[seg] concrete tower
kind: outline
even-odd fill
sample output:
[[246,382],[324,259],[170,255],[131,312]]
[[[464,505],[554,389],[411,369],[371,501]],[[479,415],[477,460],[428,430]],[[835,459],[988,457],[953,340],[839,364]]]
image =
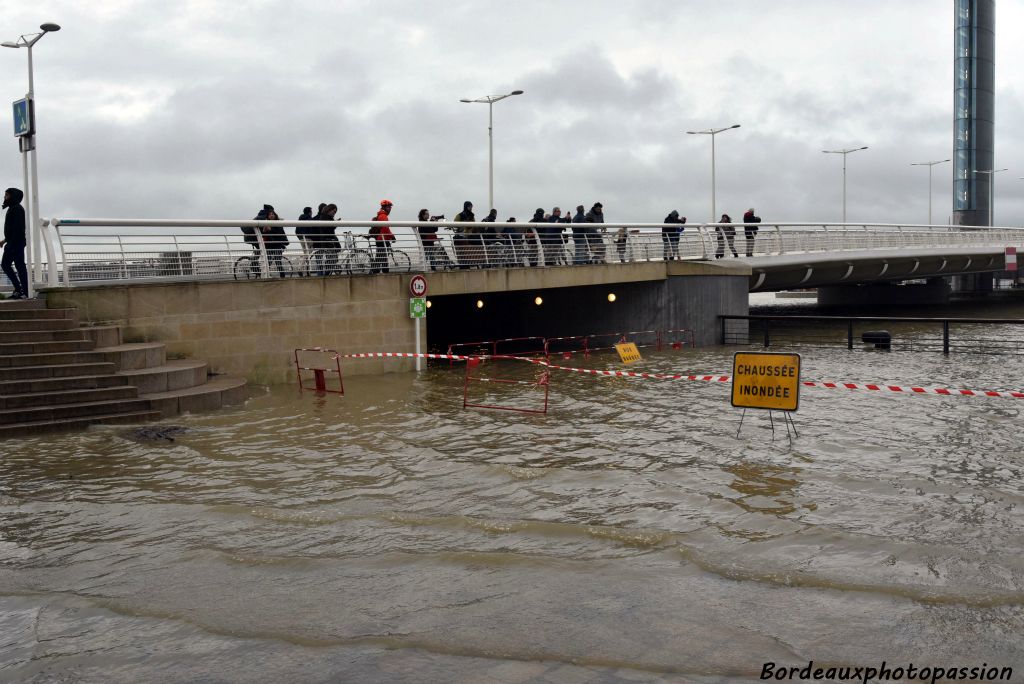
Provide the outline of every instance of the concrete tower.
[[994,169],[994,78],[995,0],[954,0],[955,13],[954,102],[954,179],[953,224],[987,226],[991,224],[989,205],[994,173],[975,173]]

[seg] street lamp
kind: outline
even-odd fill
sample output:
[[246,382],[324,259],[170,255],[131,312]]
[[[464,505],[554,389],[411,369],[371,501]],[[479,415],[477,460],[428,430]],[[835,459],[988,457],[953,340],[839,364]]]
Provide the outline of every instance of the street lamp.
[[717,222],[715,197],[716,180],[715,182],[715,135],[724,131],[739,128],[740,124],[735,124],[730,126],[716,129],[711,129],[695,131],[688,131],[685,133],[694,135],[705,134],[711,136],[712,149],[711,160],[711,223]]
[[843,154],[843,204],[842,223],[846,224],[846,158],[847,154],[858,151],[868,149],[867,145],[857,148],[853,148],[838,150],[823,150],[822,153]]
[[525,91],[519,90],[514,90],[507,94],[496,96],[485,96],[475,99],[468,99],[464,98],[459,101],[463,103],[486,103],[489,107],[489,121],[488,128],[489,150],[489,209],[494,209],[493,186],[493,104],[506,98],[517,95],[521,95]]
[[931,161],[927,162],[913,163],[909,164],[912,166],[927,166],[929,169],[928,214],[928,225],[932,225],[932,167],[938,164],[949,162],[952,160],[950,159],[944,159],[946,160]]
[[994,227],[993,205],[994,185],[994,174],[1009,170],[1006,168],[993,170],[974,170],[975,174],[989,174],[988,203],[988,210],[989,226]]
[[[23,172],[26,189],[28,189],[28,166],[31,165],[31,188],[27,204],[30,229],[28,237],[31,245],[30,261],[32,265],[32,273],[26,286],[28,296],[32,296],[32,282],[41,269],[40,249],[39,245],[41,234],[39,214],[38,176],[36,151],[34,85],[32,48],[45,34],[58,31],[62,28],[56,23],[45,23],[40,26],[40,33],[20,35],[17,40],[0,43],[0,47],[19,48],[24,47],[28,49],[28,91],[27,95],[31,120],[31,134],[22,140],[22,153],[31,157],[23,157]],[[54,269],[57,265],[50,263],[49,268]]]

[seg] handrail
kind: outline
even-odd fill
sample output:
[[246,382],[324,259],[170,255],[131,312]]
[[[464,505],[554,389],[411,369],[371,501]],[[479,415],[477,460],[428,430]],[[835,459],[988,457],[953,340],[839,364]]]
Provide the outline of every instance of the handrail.
[[[232,278],[232,265],[240,258],[252,255],[252,248],[243,241],[240,228],[276,226],[360,230],[382,225],[368,220],[305,221],[54,218],[44,221],[42,234],[48,262],[47,286],[103,280],[132,281],[156,278],[193,279]],[[678,224],[647,223],[551,224],[388,220],[396,239],[390,246],[394,252],[379,252],[374,236],[359,232],[369,246],[341,247],[340,259],[359,251],[376,268],[378,254],[401,252],[401,263],[385,264],[390,270],[424,271],[432,269],[577,265],[663,261],[668,252],[661,233],[663,227],[679,228]],[[752,250],[755,257],[839,251],[923,247],[1024,245],[1024,227],[994,228],[912,224],[846,224],[822,222],[774,222],[757,224],[686,223],[671,253],[679,260],[708,260],[722,245],[730,228],[738,247],[745,246],[747,228],[759,227]],[[291,273],[308,273],[310,255],[287,229],[290,247],[282,253]],[[255,245],[259,247],[261,276],[274,275],[263,234],[257,229]],[[438,236],[435,244],[425,245],[418,229],[427,226]],[[515,235],[485,234],[467,231],[514,229]],[[554,226],[557,232],[549,239],[534,229]],[[333,271],[354,274],[368,272],[352,267]],[[573,234],[582,227],[589,232],[585,235]],[[577,262],[582,249],[584,264]]]

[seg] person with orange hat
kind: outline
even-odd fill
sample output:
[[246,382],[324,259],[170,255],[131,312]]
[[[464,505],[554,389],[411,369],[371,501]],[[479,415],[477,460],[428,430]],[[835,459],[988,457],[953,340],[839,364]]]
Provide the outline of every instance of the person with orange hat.
[[[372,267],[370,273],[389,273],[389,258],[392,247],[391,243],[397,240],[387,223],[382,223],[381,225],[372,227],[369,232],[370,236],[376,241]],[[381,200],[379,211],[373,221],[384,222],[388,220],[393,204],[389,199]]]

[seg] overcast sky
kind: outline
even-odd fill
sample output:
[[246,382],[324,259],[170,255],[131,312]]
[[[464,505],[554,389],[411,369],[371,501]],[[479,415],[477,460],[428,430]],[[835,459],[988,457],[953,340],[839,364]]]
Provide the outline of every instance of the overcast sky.
[[[842,203],[842,157],[821,150],[869,145],[848,157],[848,216],[850,221],[925,223],[928,209],[928,169],[909,164],[952,157],[953,0],[357,0],[3,1],[3,41],[49,21],[63,29],[45,37],[33,49],[38,110],[40,189],[43,216],[142,218],[251,218],[264,202],[275,205],[284,219],[297,217],[303,206],[335,201],[343,218],[370,219],[382,197],[395,201],[394,218],[414,219],[420,207],[452,217],[469,198],[482,216],[487,206],[487,105],[458,101],[522,88],[526,94],[494,104],[495,203],[501,218],[528,219],[535,208],[603,202],[608,221],[655,222],[676,208],[693,222],[710,219],[710,139],[684,131],[742,124],[716,137],[717,207],[737,220],[749,205],[766,221],[839,221]],[[997,224],[1024,226],[1024,82],[1017,76],[1024,59],[1018,28],[1024,25],[1024,0],[998,0],[996,48],[996,167],[1011,169],[996,176],[995,215]],[[7,103],[20,98],[27,88],[26,50],[0,50],[0,88]],[[933,220],[945,223],[951,214],[952,163],[934,171]],[[8,140],[0,162],[3,186],[22,186],[22,170],[8,108]]]

